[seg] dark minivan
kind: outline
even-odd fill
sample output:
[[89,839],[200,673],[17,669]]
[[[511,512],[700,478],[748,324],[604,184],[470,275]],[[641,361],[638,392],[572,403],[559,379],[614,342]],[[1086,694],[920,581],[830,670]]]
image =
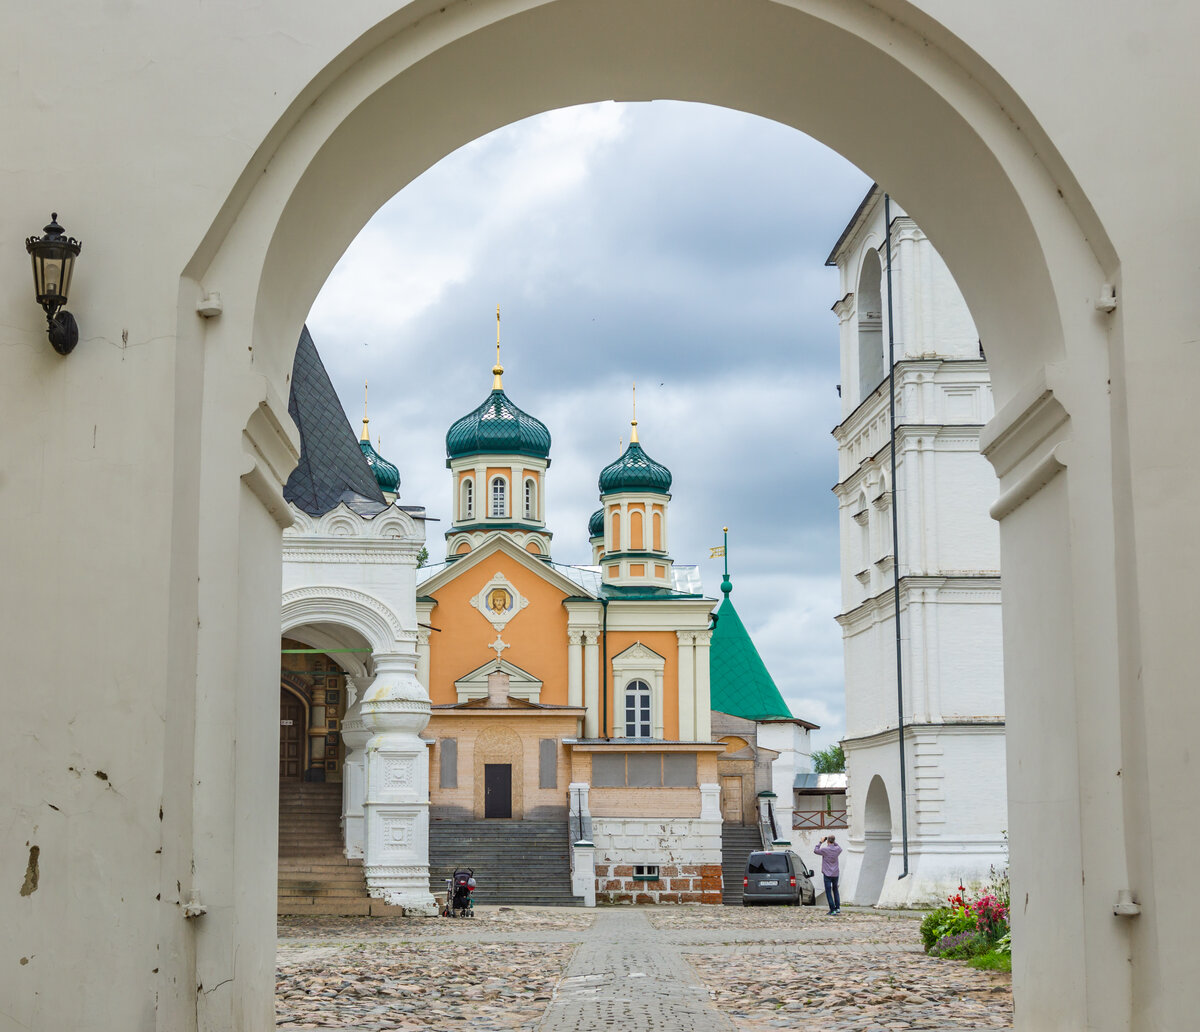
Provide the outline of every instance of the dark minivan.
[[775,903],[790,905],[814,906],[816,894],[811,879],[813,872],[806,868],[799,855],[789,850],[751,852],[749,857],[743,882],[743,905]]

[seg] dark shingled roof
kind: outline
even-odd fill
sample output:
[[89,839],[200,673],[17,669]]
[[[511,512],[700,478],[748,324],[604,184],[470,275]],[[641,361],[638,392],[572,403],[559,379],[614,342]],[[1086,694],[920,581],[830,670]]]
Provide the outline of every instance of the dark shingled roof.
[[301,438],[301,459],[284,487],[285,498],[309,515],[320,515],[333,509],[343,500],[351,501],[354,496],[376,502],[381,509],[387,504],[361,450],[306,325],[300,337],[294,361],[288,411],[299,429]]

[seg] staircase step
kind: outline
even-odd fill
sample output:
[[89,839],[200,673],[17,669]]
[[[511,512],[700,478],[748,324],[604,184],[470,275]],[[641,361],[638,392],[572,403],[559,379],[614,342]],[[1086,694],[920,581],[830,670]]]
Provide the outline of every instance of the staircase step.
[[568,829],[565,822],[431,820],[430,825],[430,883],[433,891],[445,891],[446,882],[456,868],[473,868],[479,884],[474,895],[477,904],[544,905],[580,905],[582,900],[571,893]]

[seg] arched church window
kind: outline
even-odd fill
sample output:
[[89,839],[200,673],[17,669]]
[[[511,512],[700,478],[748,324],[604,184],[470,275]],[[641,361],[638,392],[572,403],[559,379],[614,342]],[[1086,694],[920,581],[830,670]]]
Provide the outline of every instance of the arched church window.
[[629,738],[651,738],[651,689],[645,681],[638,679],[632,681],[627,685],[625,695],[625,736]]
[[462,485],[461,512],[460,518],[465,519],[473,518],[473,482],[471,478],[465,478]]
[[537,518],[537,510],[536,485],[534,480],[531,478],[525,480],[524,487],[524,512],[526,520],[533,520]]
[[495,477],[491,483],[491,515],[494,518],[507,516],[506,491],[506,481],[501,477]]

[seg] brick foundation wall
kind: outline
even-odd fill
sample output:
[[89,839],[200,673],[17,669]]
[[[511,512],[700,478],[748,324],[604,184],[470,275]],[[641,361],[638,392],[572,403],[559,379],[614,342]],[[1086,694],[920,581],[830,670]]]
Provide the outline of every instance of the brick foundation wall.
[[680,864],[659,866],[659,881],[634,880],[632,865],[596,864],[596,902],[653,904],[662,903],[693,903],[722,904],[722,869],[720,864]]

